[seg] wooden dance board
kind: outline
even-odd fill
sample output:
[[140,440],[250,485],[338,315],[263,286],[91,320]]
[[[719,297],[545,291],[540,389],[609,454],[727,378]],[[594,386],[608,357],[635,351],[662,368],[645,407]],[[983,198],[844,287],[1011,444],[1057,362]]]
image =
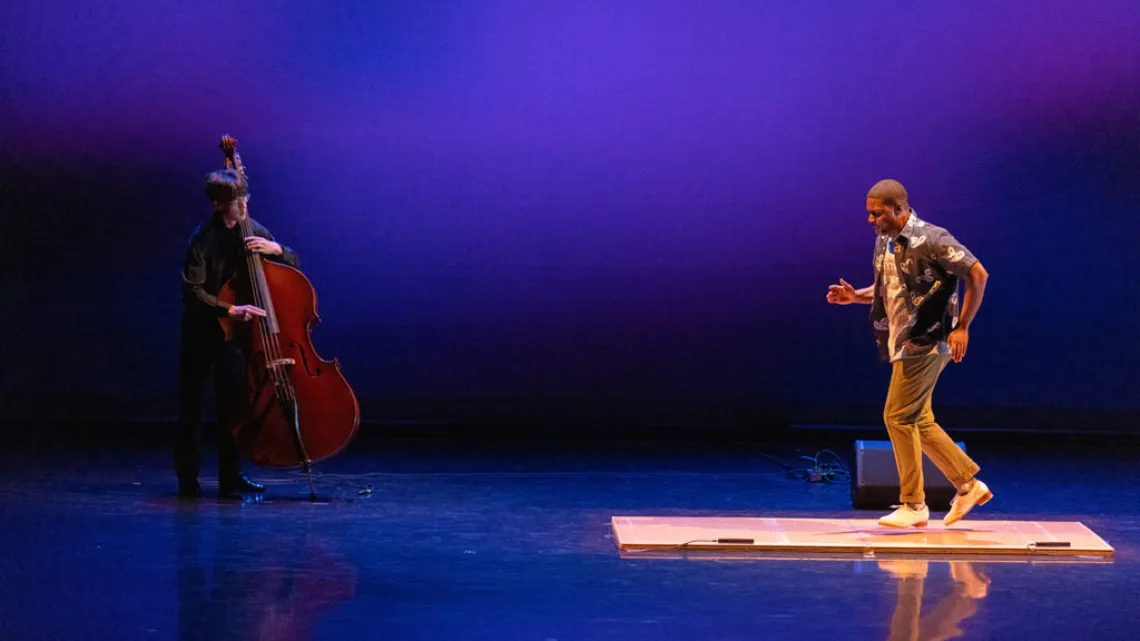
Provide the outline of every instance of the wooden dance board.
[[620,550],[669,551],[689,550],[718,551],[876,553],[997,555],[1077,555],[1113,556],[1115,549],[1080,522],[1008,521],[965,520],[947,528],[933,519],[928,527],[900,529],[879,526],[876,520],[848,519],[685,517],[613,516],[610,523]]

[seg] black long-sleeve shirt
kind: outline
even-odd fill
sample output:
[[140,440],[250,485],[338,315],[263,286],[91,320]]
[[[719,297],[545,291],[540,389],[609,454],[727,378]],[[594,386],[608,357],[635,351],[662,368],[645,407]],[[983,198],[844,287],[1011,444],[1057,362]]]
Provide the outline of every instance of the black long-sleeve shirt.
[[[183,280],[182,295],[184,315],[192,318],[211,319],[225,316],[228,311],[228,305],[218,300],[217,295],[225,284],[239,272],[243,275],[247,273],[245,244],[240,231],[240,224],[228,229],[220,214],[215,214],[211,220],[198,226],[189,238],[182,273]],[[283,254],[279,256],[262,255],[267,259],[298,268],[298,259],[294,250],[282,244]],[[254,235],[276,242],[270,231],[251,217],[249,222]]]

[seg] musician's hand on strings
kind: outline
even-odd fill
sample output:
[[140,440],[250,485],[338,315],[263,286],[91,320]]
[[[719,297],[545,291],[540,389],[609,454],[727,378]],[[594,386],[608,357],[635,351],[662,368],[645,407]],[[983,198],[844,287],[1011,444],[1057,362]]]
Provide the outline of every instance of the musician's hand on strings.
[[260,237],[252,236],[245,239],[247,249],[253,252],[269,255],[279,255],[283,254],[283,249],[281,245],[275,241],[271,241]]
[[227,155],[227,157],[231,156],[236,148],[237,144],[237,140],[233,137],[227,134],[222,136],[219,146]]
[[265,310],[253,305],[241,305],[239,306],[231,306],[228,311],[229,316],[235,320],[250,321],[254,316],[263,317],[267,316]]

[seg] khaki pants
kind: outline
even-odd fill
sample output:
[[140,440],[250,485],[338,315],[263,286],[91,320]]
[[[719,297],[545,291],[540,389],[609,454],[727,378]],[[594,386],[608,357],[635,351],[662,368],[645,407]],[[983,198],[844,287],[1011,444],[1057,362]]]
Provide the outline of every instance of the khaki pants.
[[932,394],[939,376],[950,360],[948,355],[932,354],[925,356],[901,359],[894,362],[883,418],[891,441],[900,479],[900,502],[914,504],[923,503],[925,499],[923,479],[922,456],[924,452],[956,488],[974,478],[980,467],[962,451],[936,422],[931,407]]

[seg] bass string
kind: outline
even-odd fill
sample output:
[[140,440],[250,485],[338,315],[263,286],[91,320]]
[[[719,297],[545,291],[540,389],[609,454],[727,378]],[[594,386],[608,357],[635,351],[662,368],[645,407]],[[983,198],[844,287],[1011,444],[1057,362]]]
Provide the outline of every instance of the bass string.
[[[266,356],[267,366],[270,371],[276,389],[285,388],[287,397],[291,400],[292,392],[282,379],[278,367],[275,363],[279,363],[281,356],[281,350],[276,336],[270,323],[272,311],[272,305],[268,293],[263,269],[259,258],[255,253],[247,251],[247,266],[251,277],[252,293],[255,305],[266,311],[266,316],[257,318],[259,333],[259,340],[263,352]],[[242,219],[242,234],[245,239],[253,236],[248,216]]]
[[[278,360],[280,356],[278,346],[274,344],[276,338],[268,321],[272,308],[265,285],[264,275],[258,256],[244,247],[245,240],[253,236],[251,221],[248,214],[247,204],[244,198],[241,202],[242,216],[238,223],[246,258],[248,274],[251,281],[251,293],[255,304],[266,312],[266,316],[257,318],[255,322],[260,330],[258,339],[261,344],[263,354],[266,354],[267,364],[276,389],[280,389],[281,385],[276,367],[270,365]],[[226,162],[227,167],[231,167],[238,172],[242,185],[248,188],[248,177],[245,166],[235,148]]]

